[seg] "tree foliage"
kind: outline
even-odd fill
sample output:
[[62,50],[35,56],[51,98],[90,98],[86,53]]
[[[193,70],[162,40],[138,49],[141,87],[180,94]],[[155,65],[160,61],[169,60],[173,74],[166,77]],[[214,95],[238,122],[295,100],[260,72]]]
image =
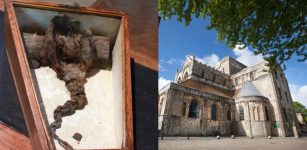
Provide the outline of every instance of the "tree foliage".
[[305,105],[304,107],[301,103],[294,101],[292,104],[295,111],[295,112],[300,113],[302,113],[304,117],[304,120],[307,121],[307,108],[306,110]]
[[193,16],[204,19],[209,18],[211,23],[206,27],[209,29],[215,29],[218,34],[217,36],[219,41],[223,41],[232,48],[237,44],[250,45],[255,49],[254,54],[262,54],[270,67],[274,69],[290,58],[295,53],[298,57],[298,61],[306,61],[307,59],[306,45],[307,41],[306,28],[306,18],[307,2],[303,0],[159,0],[158,7],[161,15],[163,19],[169,19],[174,16],[177,16],[177,20],[186,24],[184,25],[189,25]]

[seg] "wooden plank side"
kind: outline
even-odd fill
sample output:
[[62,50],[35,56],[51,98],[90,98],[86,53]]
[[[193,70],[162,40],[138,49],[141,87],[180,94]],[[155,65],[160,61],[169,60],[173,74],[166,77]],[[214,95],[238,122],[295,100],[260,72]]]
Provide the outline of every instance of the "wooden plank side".
[[6,8],[5,29],[5,44],[8,54],[9,61],[11,68],[16,87],[17,87],[17,91],[20,102],[25,118],[30,137],[32,145],[34,149],[50,149],[50,142],[48,141],[43,122],[36,98],[36,97],[29,70],[29,66],[26,60],[24,49],[22,43],[19,32],[17,23],[12,5],[8,0],[5,6]]
[[134,149],[133,129],[133,119],[132,100],[132,93],[131,72],[130,65],[131,67],[130,60],[130,49],[129,40],[128,21],[128,17],[126,16],[124,16],[122,20],[123,20],[124,28],[124,40],[123,44],[124,49],[123,68],[124,68],[123,71],[124,91],[125,111],[126,131],[126,144],[125,149],[129,149],[130,150]]
[[4,11],[4,1],[2,0],[0,0],[0,11]]
[[102,9],[98,9],[89,7],[81,7],[76,9],[67,7],[62,5],[48,2],[43,2],[40,0],[6,0],[6,3],[10,3],[8,2],[14,3],[15,7],[16,6],[41,9],[57,11],[62,11],[72,13],[89,14],[102,16],[107,17],[116,18],[120,19],[125,13],[121,11],[115,11]]
[[134,132],[134,145],[135,150],[144,150],[142,149],[150,150],[154,150],[158,149],[158,124],[157,120],[158,116],[158,102],[157,104],[158,96],[158,81],[157,83],[158,77],[158,72],[150,69],[146,67],[132,61],[131,65],[132,69],[133,103],[133,108],[134,116],[133,114],[134,124],[134,129],[136,129]]
[[0,121],[0,149],[6,149],[21,150],[19,149],[28,150],[32,150],[32,148],[31,143],[29,138],[18,132],[8,127],[2,123]]
[[131,0],[127,1],[117,0],[107,1],[99,0],[91,6],[93,8],[110,10],[117,11],[121,11],[127,14],[129,18],[128,22],[129,26],[128,30],[130,35],[130,53],[132,58],[134,58],[135,62],[142,65],[154,70],[158,71],[158,20],[157,1],[153,0],[149,1],[139,0]]

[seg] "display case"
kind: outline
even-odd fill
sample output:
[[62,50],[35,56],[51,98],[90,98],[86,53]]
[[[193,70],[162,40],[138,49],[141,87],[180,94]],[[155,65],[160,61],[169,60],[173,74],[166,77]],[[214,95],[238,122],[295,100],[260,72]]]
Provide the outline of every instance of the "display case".
[[133,129],[130,64],[128,26],[127,16],[123,13],[87,8],[76,5],[61,5],[49,3],[17,1],[6,1],[5,36],[5,43],[9,61],[18,97],[26,124],[29,138],[33,149],[133,149]]

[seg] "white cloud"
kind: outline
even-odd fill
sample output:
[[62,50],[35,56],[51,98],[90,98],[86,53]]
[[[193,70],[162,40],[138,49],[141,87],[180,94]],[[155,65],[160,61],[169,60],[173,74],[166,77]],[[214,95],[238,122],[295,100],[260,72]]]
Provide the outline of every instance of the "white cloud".
[[159,77],[158,83],[159,83],[158,87],[159,85],[159,90],[163,88],[165,86],[171,82],[173,81],[169,80],[168,80],[162,77]]
[[160,64],[157,66],[159,67],[159,71],[163,71],[162,72],[167,70]]
[[291,84],[290,82],[289,86],[293,101],[297,101],[304,105],[306,108],[307,106],[307,85],[299,86],[295,84]]
[[[220,61],[220,58],[214,53],[210,54],[212,55],[208,55],[201,57],[203,58],[196,56],[195,57],[195,58],[197,61],[202,63],[213,67],[214,66]],[[192,55],[187,55],[186,58],[186,60],[189,56],[192,60],[193,56]]]
[[254,53],[246,47],[243,49],[239,49],[243,47],[243,45],[238,45],[240,44],[236,45],[234,49],[232,50],[234,50],[234,54],[238,57],[235,59],[249,67],[250,66],[255,65],[263,61],[263,57],[260,55],[254,55]]
[[171,58],[167,61],[166,62],[167,64],[172,65],[180,65],[178,66],[183,65],[184,61],[183,59]]
[[170,59],[166,62],[171,65],[177,62],[177,59],[173,58]]
[[216,54],[212,53],[211,55],[207,56],[205,56],[202,58],[196,56],[195,59],[200,62],[204,64],[206,64],[213,67],[220,61],[220,59]]

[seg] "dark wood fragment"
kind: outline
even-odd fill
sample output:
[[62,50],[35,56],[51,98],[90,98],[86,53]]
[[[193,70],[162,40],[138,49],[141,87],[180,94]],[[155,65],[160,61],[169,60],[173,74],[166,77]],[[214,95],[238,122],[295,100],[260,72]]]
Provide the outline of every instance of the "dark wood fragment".
[[82,135],[80,133],[76,132],[73,136],[74,139],[80,142],[82,138]]

